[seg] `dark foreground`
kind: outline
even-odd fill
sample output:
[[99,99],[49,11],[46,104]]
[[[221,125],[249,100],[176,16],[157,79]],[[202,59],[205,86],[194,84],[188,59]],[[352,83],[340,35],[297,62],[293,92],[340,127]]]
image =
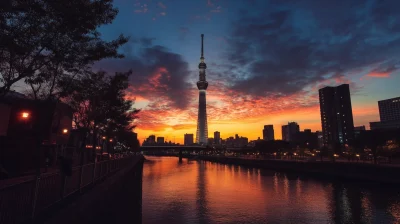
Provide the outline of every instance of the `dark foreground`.
[[306,174],[302,175],[255,168],[202,161],[183,159],[181,163],[177,157],[145,157],[149,160],[144,163],[142,220],[144,224],[173,223],[303,223],[400,223],[400,195],[398,187],[370,182],[345,181],[334,178],[313,178]]
[[135,165],[135,169],[125,169],[104,180],[103,182],[89,189],[83,194],[71,199],[63,204],[56,207],[36,221],[36,223],[57,224],[67,224],[112,223],[141,223],[142,213],[141,215],[142,192],[142,169],[137,169],[143,167]]

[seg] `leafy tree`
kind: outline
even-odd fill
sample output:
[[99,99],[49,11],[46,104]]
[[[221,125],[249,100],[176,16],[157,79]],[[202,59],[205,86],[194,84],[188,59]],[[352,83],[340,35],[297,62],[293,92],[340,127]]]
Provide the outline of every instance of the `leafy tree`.
[[121,131],[117,134],[118,142],[119,142],[123,144],[131,150],[129,151],[136,151],[138,150],[140,145],[136,134],[131,131]]
[[109,42],[102,40],[97,28],[102,25],[111,23],[119,11],[112,6],[112,0],[60,0],[56,1],[40,0],[12,0],[0,8],[0,53],[0,97],[5,95],[11,89],[12,85],[21,80],[25,81],[32,89],[33,98],[50,98],[57,94],[59,81],[65,76],[75,76],[89,71],[92,63],[108,57],[123,57],[117,51],[118,47],[127,42],[127,38],[121,35],[115,40]]
[[388,148],[387,144],[391,142],[395,142],[399,137],[399,130],[372,130],[370,131],[366,131],[361,133],[357,140],[356,140],[358,147],[365,148],[369,148],[371,151],[374,160],[374,164],[377,164],[377,159],[380,155],[384,155],[385,153],[385,148]]
[[125,132],[131,132],[135,126],[132,123],[137,117],[139,110],[133,109],[133,101],[127,100],[125,91],[128,87],[128,83],[131,72],[123,73],[116,73],[113,77],[104,72],[93,72],[71,82],[69,89],[65,91],[67,96],[63,100],[72,107],[75,111],[73,118],[76,127],[85,129],[93,133],[93,147],[95,150],[98,134],[106,135],[109,138],[120,138],[128,143],[133,145],[130,141],[131,136]]

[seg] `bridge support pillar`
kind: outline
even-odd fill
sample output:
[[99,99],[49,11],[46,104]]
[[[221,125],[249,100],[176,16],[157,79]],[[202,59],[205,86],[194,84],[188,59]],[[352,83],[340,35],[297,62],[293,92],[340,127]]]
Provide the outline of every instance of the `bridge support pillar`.
[[179,152],[179,162],[182,162],[182,149],[180,149]]

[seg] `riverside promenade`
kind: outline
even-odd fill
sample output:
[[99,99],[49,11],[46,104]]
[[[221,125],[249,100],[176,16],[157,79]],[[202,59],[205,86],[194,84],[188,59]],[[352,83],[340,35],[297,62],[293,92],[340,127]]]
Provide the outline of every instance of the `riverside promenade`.
[[110,222],[118,218],[117,213],[109,215],[110,208],[118,208],[122,211],[126,204],[123,204],[123,199],[129,198],[130,208],[136,208],[130,211],[133,214],[132,221],[141,220],[141,188],[144,156],[140,155],[130,155],[123,158],[99,162],[76,167],[72,168],[72,175],[63,180],[59,172],[41,174],[40,177],[31,177],[19,178],[14,182],[10,179],[0,182],[0,224],[37,223],[94,223],[106,220],[111,217]]

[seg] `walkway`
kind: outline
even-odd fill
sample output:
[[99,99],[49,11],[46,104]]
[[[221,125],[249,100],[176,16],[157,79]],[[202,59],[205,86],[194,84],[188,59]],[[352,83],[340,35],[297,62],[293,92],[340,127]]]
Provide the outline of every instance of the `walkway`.
[[103,182],[62,208],[48,216],[37,221],[37,223],[52,224],[67,224],[110,223],[141,223],[141,173],[136,175],[130,172],[131,170],[126,169],[108,178]]

